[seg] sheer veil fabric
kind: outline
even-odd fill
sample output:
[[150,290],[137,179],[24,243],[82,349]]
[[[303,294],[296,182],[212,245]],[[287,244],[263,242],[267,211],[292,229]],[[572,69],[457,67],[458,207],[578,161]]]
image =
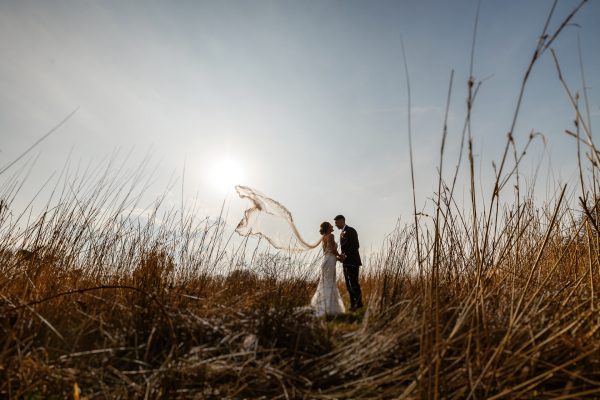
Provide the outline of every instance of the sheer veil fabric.
[[238,185],[235,188],[240,197],[251,201],[252,205],[244,211],[244,216],[237,226],[236,232],[243,236],[256,236],[261,237],[266,240],[273,246],[278,249],[296,252],[310,250],[316,248],[321,242],[321,238],[314,244],[307,243],[301,236],[296,227],[291,213],[280,203],[249,187]]

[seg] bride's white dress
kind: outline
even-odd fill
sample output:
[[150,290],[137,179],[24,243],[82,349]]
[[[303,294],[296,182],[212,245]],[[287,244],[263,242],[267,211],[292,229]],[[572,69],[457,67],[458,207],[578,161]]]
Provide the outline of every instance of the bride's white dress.
[[[317,289],[311,300],[311,306],[317,316],[330,315],[336,315],[345,312],[345,308],[336,283],[336,264],[337,260],[334,251],[331,247],[327,247],[324,242],[323,248],[324,256],[320,269],[320,276]],[[329,245],[338,247],[332,237]]]

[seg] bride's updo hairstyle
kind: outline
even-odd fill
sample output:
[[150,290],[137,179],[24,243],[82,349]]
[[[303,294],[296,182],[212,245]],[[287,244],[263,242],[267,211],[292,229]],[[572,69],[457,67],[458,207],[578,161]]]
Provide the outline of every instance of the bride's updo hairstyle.
[[332,227],[332,226],[329,222],[325,221],[326,222],[321,223],[319,232],[320,232],[321,235],[326,235],[324,234],[328,233],[330,227]]

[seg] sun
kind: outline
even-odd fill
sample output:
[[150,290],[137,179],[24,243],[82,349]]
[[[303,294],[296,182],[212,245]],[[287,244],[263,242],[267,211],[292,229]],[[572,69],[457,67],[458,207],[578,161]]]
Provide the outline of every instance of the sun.
[[223,158],[214,163],[210,172],[210,176],[212,183],[219,191],[226,192],[231,189],[236,185],[242,183],[244,176],[244,170],[239,162],[234,159],[227,157],[228,158]]

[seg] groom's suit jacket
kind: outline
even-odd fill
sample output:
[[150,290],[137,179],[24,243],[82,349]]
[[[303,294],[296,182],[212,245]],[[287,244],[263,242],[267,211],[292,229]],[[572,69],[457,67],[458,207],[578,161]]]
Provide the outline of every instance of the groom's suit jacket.
[[346,225],[342,231],[340,237],[340,241],[342,253],[346,254],[347,258],[343,262],[343,264],[347,264],[355,266],[361,266],[362,264],[359,252],[359,242],[357,232],[354,228]]

